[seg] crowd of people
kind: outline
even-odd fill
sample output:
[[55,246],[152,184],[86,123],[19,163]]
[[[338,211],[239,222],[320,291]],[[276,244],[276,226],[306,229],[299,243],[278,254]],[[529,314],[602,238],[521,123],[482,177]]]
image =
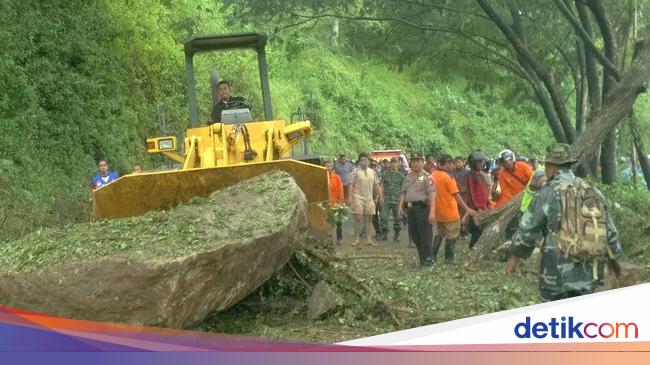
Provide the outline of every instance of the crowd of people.
[[[456,245],[459,238],[468,240],[470,249],[474,249],[482,234],[481,213],[515,202],[518,209],[505,229],[505,237],[510,243],[505,273],[513,273],[520,259],[529,257],[536,246],[542,245],[540,263],[540,297],[544,302],[590,293],[604,283],[605,266],[617,275],[621,272],[617,260],[623,255],[616,228],[609,214],[605,199],[595,187],[575,176],[571,169],[577,161],[570,156],[568,144],[558,144],[549,148],[542,167],[538,158],[526,159],[505,148],[493,160],[480,150],[475,150],[466,157],[442,153],[435,157],[413,153],[408,162],[402,156],[376,160],[366,153],[359,154],[354,162],[341,155],[335,160],[326,162],[325,166],[329,172],[330,204],[332,210],[349,210],[353,217],[354,235],[349,245],[358,247],[363,237],[367,246],[378,246],[377,241],[388,241],[392,221],[393,242],[398,243],[403,227],[407,227],[409,241],[416,247],[420,266],[435,266],[440,249],[444,249],[444,264],[456,264]],[[91,189],[95,190],[117,179],[119,175],[109,169],[107,161],[102,159],[97,162],[98,173],[91,178]],[[342,221],[336,221],[336,245],[344,245]],[[141,173],[140,165],[134,165],[132,173]]]
[[[403,222],[408,222],[408,207],[435,207],[426,211],[439,234],[434,238],[432,255],[425,255],[423,261],[428,262],[435,254],[442,241],[446,239],[446,249],[449,260],[453,257],[454,241],[460,237],[466,238],[478,227],[468,218],[479,212],[504,205],[520,192],[527,188],[535,170],[542,172],[536,159],[516,158],[513,152],[507,149],[501,152],[496,159],[491,159],[481,150],[474,151],[466,158],[462,156],[453,157],[444,153],[435,158],[432,154],[425,157],[417,153],[412,155],[408,166],[399,158],[375,160],[362,152],[354,163],[348,160],[346,155],[339,155],[335,161],[327,161],[325,165],[330,172],[331,205],[346,204],[355,218],[355,238],[351,244],[358,245],[363,225],[374,226],[375,235],[366,235],[366,243],[371,246],[376,245],[375,240],[388,241],[389,226],[392,219],[393,241],[398,242]],[[436,189],[435,201],[430,204],[426,189]],[[419,239],[419,234],[408,236],[415,242]],[[338,243],[342,244],[342,234],[337,236]],[[418,224],[413,224],[413,233],[417,231]]]
[[[596,188],[576,177],[571,169],[576,160],[571,159],[568,145],[559,144],[550,148],[542,166],[537,158],[517,157],[513,151],[504,148],[493,160],[480,150],[473,151],[467,158],[442,153],[435,157],[412,153],[408,167],[397,157],[387,160],[372,160],[367,153],[360,153],[354,163],[341,154],[335,161],[327,161],[326,166],[330,173],[330,204],[333,208],[346,205],[354,218],[354,235],[350,245],[358,246],[365,232],[365,244],[376,247],[378,240],[387,241],[391,219],[393,232],[393,242],[398,242],[403,225],[407,225],[409,241],[416,246],[420,266],[436,265],[439,249],[444,248],[444,263],[456,264],[455,251],[458,238],[468,238],[470,249],[474,247],[481,236],[480,213],[506,205],[521,195],[517,212],[506,229],[506,236],[511,242],[509,258],[505,267],[506,273],[513,273],[519,259],[528,257],[541,241],[540,296],[543,301],[565,298],[592,292],[603,283],[605,265],[618,274],[620,269],[616,260],[622,255],[616,229],[608,213],[604,198]],[[337,245],[344,245],[341,223],[337,222]],[[368,229],[374,226],[374,236]]]

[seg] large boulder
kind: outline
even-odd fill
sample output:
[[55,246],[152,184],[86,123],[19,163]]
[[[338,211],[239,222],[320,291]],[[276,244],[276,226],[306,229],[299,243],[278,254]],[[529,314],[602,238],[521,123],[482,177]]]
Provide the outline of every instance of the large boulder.
[[181,328],[189,327],[199,323],[211,312],[226,309],[239,301],[267,280],[289,260],[304,239],[308,228],[305,196],[289,174],[282,172],[272,172],[254,178],[163,212],[152,212],[139,217],[94,222],[35,232],[21,239],[0,245],[0,305],[71,318]]

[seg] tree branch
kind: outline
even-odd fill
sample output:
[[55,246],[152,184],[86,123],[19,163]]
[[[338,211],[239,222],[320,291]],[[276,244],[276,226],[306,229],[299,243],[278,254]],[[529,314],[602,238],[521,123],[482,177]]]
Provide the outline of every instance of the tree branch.
[[385,17],[363,16],[359,16],[340,14],[325,13],[313,15],[308,15],[296,13],[291,13],[291,16],[313,20],[324,18],[336,18],[349,20],[366,21],[375,21],[382,22],[387,21],[399,23],[416,29],[447,33],[458,33],[458,30],[435,27],[427,25],[415,23],[402,18],[394,17]]
[[611,61],[598,49],[593,40],[582,26],[580,22],[566,6],[562,0],[553,0],[556,6],[562,14],[569,22],[574,29],[577,35],[582,39],[584,44],[594,55],[599,62],[615,77],[617,81],[621,79],[621,73]]
[[423,3],[418,1],[410,0],[392,0],[392,2],[396,2],[409,4],[424,7],[441,10],[445,10],[450,12],[468,15],[483,19],[490,20],[486,16],[477,13],[471,12],[465,10],[454,8],[439,4],[431,3]]
[[[474,39],[473,35],[463,30],[459,30],[459,34],[463,36],[471,42],[476,45],[504,60],[506,62],[510,63],[514,66],[516,65],[510,60],[506,58],[506,57],[495,50],[480,42],[475,39]],[[510,52],[510,48],[504,45],[499,44],[503,47]],[[484,39],[486,38],[484,38],[479,36],[479,38]]]
[[524,42],[519,38],[512,28],[508,26],[487,2],[487,0],[476,0],[487,15],[497,26],[512,45],[521,57],[520,64],[522,61],[528,64],[543,83],[547,90],[561,124],[567,142],[572,143],[575,138],[575,130],[570,118],[569,118],[567,109],[555,80],[553,76],[543,63],[538,60],[528,49]]
[[[595,57],[592,51],[585,48],[585,69],[588,86],[588,91],[591,108],[591,112],[595,112],[601,107],[602,101],[602,96],[599,77]],[[576,0],[575,3],[579,16],[584,28],[590,37],[593,33],[590,15],[587,12],[585,5],[578,0]]]
[[[588,5],[593,13],[600,30],[603,40],[605,52],[605,57],[613,64],[615,60],[616,45],[604,7],[600,0],[589,0]],[[613,87],[613,83],[609,80],[608,75],[613,76],[618,81],[620,81],[620,73],[616,68],[615,72],[608,67],[603,77],[603,96],[604,98]]]
[[586,109],[587,104],[586,102],[588,93],[586,74],[586,58],[584,46],[580,38],[576,38],[576,54],[578,61],[579,79],[579,83],[576,89],[576,132],[579,136],[585,129]]
[[425,24],[421,24],[410,21],[402,17],[386,17],[366,16],[362,16],[334,13],[322,13],[311,15],[303,14],[294,12],[289,15],[298,18],[306,19],[303,23],[323,18],[334,18],[357,21],[367,21],[390,22],[396,23],[408,26],[416,29],[435,32],[454,34],[460,34],[463,32],[480,38],[505,49],[509,49],[507,45],[498,41],[481,34],[473,34],[459,29],[449,28],[443,28]]
[[481,55],[467,51],[458,49],[453,49],[450,51],[461,55],[468,56],[491,63],[498,65],[506,69],[511,71],[521,77],[525,79],[528,77],[524,69],[520,66],[514,63],[509,61],[505,58],[500,60],[488,57],[487,55]]

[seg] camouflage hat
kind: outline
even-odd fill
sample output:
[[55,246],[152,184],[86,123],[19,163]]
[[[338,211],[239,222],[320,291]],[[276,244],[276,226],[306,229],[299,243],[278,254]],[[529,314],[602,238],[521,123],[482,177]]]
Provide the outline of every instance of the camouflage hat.
[[410,159],[412,160],[421,159],[419,160],[424,160],[423,156],[421,155],[423,154],[417,153],[412,153]]
[[557,165],[563,165],[577,162],[577,160],[570,155],[570,145],[562,143],[558,143],[551,146],[547,149],[547,153],[546,157],[541,162]]

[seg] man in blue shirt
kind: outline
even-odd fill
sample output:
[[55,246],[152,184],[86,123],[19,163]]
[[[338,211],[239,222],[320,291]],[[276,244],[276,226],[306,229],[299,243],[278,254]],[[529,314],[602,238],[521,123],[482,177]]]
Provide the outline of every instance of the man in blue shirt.
[[349,162],[344,154],[341,154],[338,158],[333,168],[335,173],[340,176],[343,187],[344,192],[345,202],[349,200],[350,193],[349,189],[350,179],[350,173],[354,170],[354,166]]
[[115,180],[119,177],[118,173],[113,171],[113,172],[109,171],[108,165],[106,160],[102,159],[98,161],[97,165],[99,172],[92,177],[91,182],[91,189],[95,190]]

